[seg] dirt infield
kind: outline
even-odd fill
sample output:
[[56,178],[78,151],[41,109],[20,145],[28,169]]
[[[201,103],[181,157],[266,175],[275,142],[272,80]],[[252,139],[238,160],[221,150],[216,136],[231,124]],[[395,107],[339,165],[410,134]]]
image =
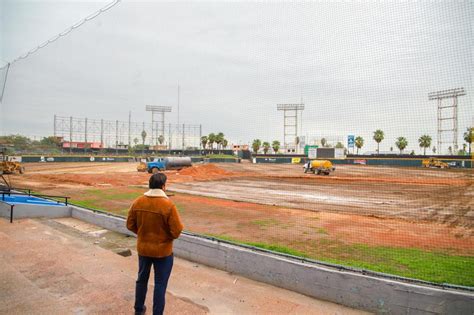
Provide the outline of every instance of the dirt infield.
[[[328,176],[304,174],[300,165],[242,164],[200,164],[178,171],[166,171],[169,180],[167,188],[176,194],[171,197],[178,207],[188,231],[237,241],[331,262],[340,263],[432,281],[474,285],[474,254],[474,190],[472,170],[441,170],[406,168],[376,167],[356,165],[338,166],[336,172]],[[36,192],[70,196],[73,203],[87,207],[108,211],[125,216],[132,201],[146,190],[150,174],[137,172],[135,163],[39,163],[26,165],[26,174],[9,176],[13,186],[29,188]]]

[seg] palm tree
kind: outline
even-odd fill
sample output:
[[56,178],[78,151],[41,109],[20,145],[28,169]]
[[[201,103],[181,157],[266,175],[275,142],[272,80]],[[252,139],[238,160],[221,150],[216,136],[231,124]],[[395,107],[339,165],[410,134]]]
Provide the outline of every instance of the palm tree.
[[254,152],[257,153],[260,148],[261,144],[261,140],[259,139],[255,139],[254,141],[253,139],[252,147]]
[[224,140],[224,134],[221,132],[216,135],[216,141],[215,141],[218,147],[218,149],[222,149],[222,144]]
[[159,135],[158,140],[159,144],[162,145],[163,144],[165,139],[163,135]]
[[395,143],[395,144],[400,151],[400,154],[402,154],[404,149],[407,147],[408,143],[407,139],[404,137],[398,137],[396,142]]
[[213,145],[216,141],[216,135],[214,133],[210,133],[208,136],[208,141],[211,151],[213,151]]
[[225,138],[222,142],[222,147],[225,149],[228,145],[228,140],[226,139]]
[[278,153],[280,146],[280,142],[278,140],[274,140],[272,143],[272,148],[274,151],[274,153]]
[[201,140],[201,142],[203,149],[206,149],[206,146],[208,142],[208,137],[206,136],[202,136],[200,140]]
[[359,153],[359,149],[361,149],[362,148],[364,144],[364,140],[361,136],[357,136],[355,139],[355,145],[357,148],[357,154]]
[[269,142],[263,142],[263,146],[264,154],[267,154],[268,150],[269,152],[270,147],[271,147]]
[[471,155],[471,147],[472,143],[474,140],[474,128],[472,127],[468,128],[467,127],[467,131],[464,133],[463,137],[465,142],[468,143],[469,147],[469,155]]
[[384,132],[382,130],[378,129],[374,132],[373,138],[377,143],[377,154],[379,154],[379,147],[380,143],[384,138]]
[[321,146],[324,147],[326,147],[327,141],[325,138],[321,138],[320,143],[321,141]]
[[423,135],[418,139],[419,145],[420,147],[424,149],[424,155],[426,155],[426,149],[430,147],[431,146],[431,142],[432,140],[431,136],[427,135]]
[[142,141],[142,154],[144,154],[145,144],[145,140],[147,136],[147,134],[145,130],[144,129],[141,133]]

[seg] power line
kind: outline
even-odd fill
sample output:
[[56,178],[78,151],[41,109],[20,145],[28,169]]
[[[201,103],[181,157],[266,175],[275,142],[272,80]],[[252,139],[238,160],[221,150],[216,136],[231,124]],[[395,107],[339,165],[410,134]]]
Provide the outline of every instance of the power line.
[[73,30],[79,27],[84,24],[84,23],[93,19],[100,15],[102,13],[109,10],[122,0],[114,0],[114,1],[105,6],[98,10],[66,29],[62,32],[44,42],[20,56],[16,58],[0,69],[1,70],[8,66],[13,64],[18,61],[26,58],[33,54],[39,50],[54,42],[60,38],[69,34]]

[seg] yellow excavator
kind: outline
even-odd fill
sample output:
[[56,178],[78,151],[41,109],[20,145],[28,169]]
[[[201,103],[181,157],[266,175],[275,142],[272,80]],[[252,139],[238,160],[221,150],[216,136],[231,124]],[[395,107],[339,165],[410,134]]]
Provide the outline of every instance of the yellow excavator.
[[5,150],[1,150],[0,153],[0,174],[12,174],[16,172],[22,174],[25,172],[25,168],[19,162],[13,161],[10,160],[8,155],[5,154]]
[[429,168],[449,168],[449,164],[438,159],[433,157],[428,158],[430,159],[426,159],[422,161],[422,167]]

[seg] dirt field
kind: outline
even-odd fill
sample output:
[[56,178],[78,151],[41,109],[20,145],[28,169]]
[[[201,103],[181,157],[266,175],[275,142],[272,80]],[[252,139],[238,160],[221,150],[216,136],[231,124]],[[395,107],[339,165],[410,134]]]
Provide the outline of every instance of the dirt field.
[[[180,210],[187,230],[194,232],[248,243],[273,244],[294,250],[299,254],[318,259],[339,263],[343,262],[375,270],[436,281],[474,285],[465,279],[474,277],[474,253],[474,178],[471,170],[446,170],[363,166],[359,165],[338,166],[336,172],[328,177],[304,174],[300,165],[242,164],[208,164],[177,171],[166,171],[169,179],[168,188],[176,193],[172,198]],[[149,174],[137,172],[134,163],[49,163],[45,164],[26,164],[26,174],[10,176],[13,186],[30,188],[37,192],[71,196],[74,203],[126,215],[131,201],[146,190]],[[433,252],[461,256],[460,261],[446,261],[430,256]],[[434,274],[425,274],[426,264],[420,269],[416,264],[417,258],[433,264]],[[465,272],[458,280],[459,268]],[[453,278],[447,280],[443,277],[450,273]]]

